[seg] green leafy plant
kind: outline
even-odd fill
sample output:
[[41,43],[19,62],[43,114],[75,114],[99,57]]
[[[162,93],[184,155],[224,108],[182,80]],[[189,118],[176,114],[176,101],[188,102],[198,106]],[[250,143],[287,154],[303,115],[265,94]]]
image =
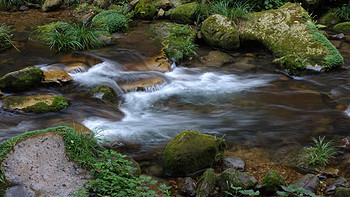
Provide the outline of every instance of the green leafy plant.
[[349,21],[350,19],[350,3],[346,4],[344,4],[340,7],[335,9],[334,12],[335,15],[344,20]]
[[[78,7],[77,6],[75,10],[79,13],[87,14],[88,13],[97,14],[103,11],[104,10],[100,8],[87,3],[84,3],[80,4]],[[74,0],[70,0],[72,1]]]
[[92,22],[95,26],[100,27],[107,31],[111,33],[116,32],[120,32],[124,31],[128,28],[128,24],[129,20],[122,12],[123,11],[111,10],[106,10],[108,11],[103,11],[99,14],[95,16],[92,20]]
[[253,7],[255,11],[261,11],[265,10],[276,9],[280,7],[285,4],[289,0],[248,0],[247,2],[249,3],[251,7]]
[[289,196],[296,197],[294,196],[305,197],[322,197],[318,195],[317,195],[311,191],[298,186],[293,184],[290,184],[288,187],[286,186],[281,185],[281,186],[284,191],[277,191],[277,194],[281,196]]
[[0,48],[5,48],[11,45],[11,40],[12,34],[10,32],[10,27],[3,24],[4,25],[0,25]]
[[0,5],[16,6],[22,5],[27,1],[21,0],[0,0]]
[[335,149],[334,151],[334,146],[332,141],[324,142],[325,137],[319,137],[318,140],[316,138],[312,138],[312,140],[314,143],[314,147],[308,148],[308,151],[310,155],[308,159],[309,160],[309,164],[314,165],[326,166],[329,161],[329,159],[333,157],[336,153]]
[[229,191],[225,191],[226,194],[230,196],[238,197],[243,196],[256,196],[260,195],[260,192],[259,191],[255,191],[251,189],[249,190],[243,190],[242,187],[236,187],[231,184],[230,184],[228,188]]

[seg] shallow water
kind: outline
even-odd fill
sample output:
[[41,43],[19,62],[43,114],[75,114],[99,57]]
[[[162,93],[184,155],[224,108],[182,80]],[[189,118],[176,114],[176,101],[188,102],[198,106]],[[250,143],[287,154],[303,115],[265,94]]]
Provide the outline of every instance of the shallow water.
[[[130,33],[121,36],[116,45],[102,49],[85,52],[56,54],[39,44],[28,42],[26,49],[19,53],[11,49],[0,53],[0,75],[31,65],[37,66],[43,69],[65,65],[64,59],[80,59],[92,57],[101,61],[86,71],[71,74],[75,82],[62,87],[43,87],[22,94],[61,94],[69,99],[70,106],[60,112],[41,115],[21,115],[0,110],[0,141],[30,130],[43,129],[64,122],[80,123],[98,133],[99,137],[111,140],[122,140],[141,145],[141,151],[128,153],[137,155],[156,150],[160,151],[175,135],[185,129],[191,129],[225,138],[229,145],[238,145],[250,147],[260,147],[276,155],[281,152],[283,147],[290,145],[309,146],[311,137],[322,136],[337,140],[349,135],[350,121],[350,50],[350,43],[345,41],[333,41],[345,58],[345,69],[328,73],[314,74],[290,79],[276,70],[271,63],[272,57],[269,52],[262,49],[244,49],[232,53],[235,59],[234,63],[219,67],[207,67],[194,60],[177,66],[170,72],[147,71],[145,60],[159,53],[160,49],[149,40],[145,34],[148,24],[139,22]],[[165,84],[140,92],[129,92],[124,94],[117,84],[118,82],[146,76],[158,76],[165,80]],[[118,106],[108,105],[89,94],[89,91],[100,85],[109,85],[120,93],[121,98]],[[205,56],[209,51],[209,47],[202,47],[198,56]]]

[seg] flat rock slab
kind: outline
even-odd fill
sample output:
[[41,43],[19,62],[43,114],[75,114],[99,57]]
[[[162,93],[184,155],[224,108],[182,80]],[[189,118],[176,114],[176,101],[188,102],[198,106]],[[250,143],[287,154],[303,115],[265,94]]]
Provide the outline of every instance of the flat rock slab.
[[[28,138],[15,145],[13,149],[2,163],[6,179],[13,185],[22,185],[22,190],[27,189],[27,194],[35,194],[32,196],[41,197],[48,196],[52,197],[59,196],[70,196],[70,193],[80,188],[82,188],[84,183],[91,179],[88,171],[81,168],[73,162],[69,161],[66,152],[63,139],[59,134],[53,133],[45,133],[34,137]],[[11,188],[6,191],[11,193]],[[9,193],[4,195],[11,196]]]

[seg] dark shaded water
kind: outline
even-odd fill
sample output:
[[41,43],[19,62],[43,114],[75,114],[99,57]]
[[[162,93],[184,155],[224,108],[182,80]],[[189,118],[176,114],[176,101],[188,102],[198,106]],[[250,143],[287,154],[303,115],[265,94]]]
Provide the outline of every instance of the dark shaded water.
[[[145,35],[147,24],[140,24],[130,33],[121,37],[116,45],[102,49],[85,52],[59,54],[41,45],[31,42],[26,43],[26,47],[19,53],[12,49],[0,52],[0,75],[28,66],[39,66],[44,69],[51,66],[66,66],[66,59],[97,59],[101,62],[85,72],[73,74],[74,82],[62,87],[43,87],[23,94],[61,94],[69,99],[71,106],[60,112],[41,115],[21,115],[0,110],[0,141],[30,130],[43,129],[61,122],[73,122],[82,124],[109,140],[122,140],[141,145],[141,150],[136,155],[146,152],[160,149],[178,133],[185,129],[192,129],[218,136],[224,136],[229,145],[240,145],[250,147],[260,147],[277,155],[282,147],[291,145],[309,146],[311,137],[323,136],[337,140],[349,135],[350,121],[350,76],[350,43],[345,41],[333,41],[345,58],[345,69],[331,72],[304,76],[291,79],[278,72],[271,64],[272,56],[262,49],[247,49],[233,53],[235,62],[221,67],[207,67],[196,61],[177,66],[173,71],[164,73],[143,71],[146,64],[144,60],[159,53],[159,49]],[[131,92],[123,95],[119,107],[107,105],[87,92],[102,83],[118,89],[116,79],[133,77],[141,75],[161,76],[168,81],[163,86],[144,92]],[[199,56],[206,56],[210,49],[204,46],[199,52]]]

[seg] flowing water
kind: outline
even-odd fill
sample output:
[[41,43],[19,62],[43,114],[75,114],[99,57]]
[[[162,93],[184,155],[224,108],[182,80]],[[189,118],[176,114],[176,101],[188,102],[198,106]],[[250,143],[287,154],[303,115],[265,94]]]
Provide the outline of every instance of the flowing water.
[[[219,67],[206,67],[196,60],[175,66],[170,72],[147,71],[145,60],[150,57],[159,53],[160,49],[149,40],[145,30],[149,24],[139,23],[131,32],[121,37],[117,44],[103,49],[85,52],[67,53],[57,53],[39,44],[28,42],[25,49],[19,53],[12,49],[0,52],[0,75],[31,65],[38,66],[44,70],[53,67],[67,66],[64,59],[83,59],[88,57],[98,59],[98,63],[82,72],[71,73],[74,83],[60,87],[43,87],[18,95],[45,94],[61,94],[69,99],[71,105],[61,112],[38,115],[21,115],[0,110],[0,141],[30,130],[43,129],[61,122],[73,122],[82,124],[94,131],[101,137],[110,140],[121,140],[140,145],[141,149],[131,153],[136,155],[155,150],[161,151],[167,142],[184,129],[191,129],[225,138],[229,145],[240,145],[250,147],[260,147],[272,153],[278,153],[281,148],[289,145],[310,146],[310,137],[323,136],[336,140],[349,136],[350,120],[350,43],[346,41],[333,41],[345,58],[345,69],[326,73],[307,75],[290,79],[276,70],[271,63],[272,57],[269,52],[260,48],[239,50],[232,54],[235,62]],[[116,82],[153,76],[160,77],[165,80],[164,84],[141,91],[123,92]],[[109,105],[90,95],[88,91],[100,85],[110,85],[120,94],[120,102],[118,106]],[[206,56],[210,49],[203,46],[199,52],[199,56]]]

